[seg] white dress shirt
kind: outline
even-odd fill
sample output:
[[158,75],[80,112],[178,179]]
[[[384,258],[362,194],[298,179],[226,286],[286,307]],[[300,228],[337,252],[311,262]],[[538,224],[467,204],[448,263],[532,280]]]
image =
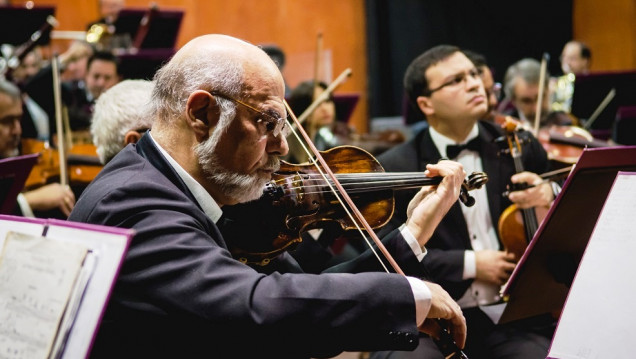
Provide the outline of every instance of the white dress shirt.
[[[476,264],[475,251],[486,250],[500,250],[499,243],[490,212],[486,187],[471,191],[471,195],[475,198],[475,203],[472,207],[460,206],[467,224],[472,250],[466,250],[464,256],[464,264],[463,279],[476,278]],[[499,301],[500,287],[480,280],[475,280],[463,296],[457,302],[462,308],[466,308],[491,304]],[[429,127],[432,140],[442,157],[446,157],[446,146],[464,144],[478,136],[478,127],[476,123],[464,142],[458,143],[436,131],[433,127]],[[461,163],[468,174],[475,171],[483,172],[483,165],[479,153],[471,150],[466,149],[461,151],[455,161]]]

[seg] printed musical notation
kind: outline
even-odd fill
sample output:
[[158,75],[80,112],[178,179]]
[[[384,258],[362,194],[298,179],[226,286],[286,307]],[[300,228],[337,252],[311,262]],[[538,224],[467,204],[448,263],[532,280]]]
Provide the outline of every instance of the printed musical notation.
[[61,319],[66,309],[88,250],[85,246],[53,240],[42,237],[9,232],[0,255],[0,357],[11,359],[34,358],[48,358],[57,335]]

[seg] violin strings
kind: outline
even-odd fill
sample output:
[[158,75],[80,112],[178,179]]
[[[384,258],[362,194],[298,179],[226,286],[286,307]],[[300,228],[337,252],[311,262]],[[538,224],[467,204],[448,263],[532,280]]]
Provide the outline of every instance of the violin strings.
[[[419,182],[407,183],[403,183],[396,187],[395,182],[387,181],[383,183],[377,182],[372,185],[363,182],[359,183],[343,183],[343,186],[347,192],[356,193],[373,191],[378,190],[401,189],[405,189],[418,188],[424,186]],[[283,189],[290,192],[300,190],[302,189],[303,194],[319,194],[332,192],[329,190],[320,190],[326,186],[320,185],[295,185],[292,184],[288,185],[282,185]],[[295,193],[290,193],[283,196],[293,196]],[[360,188],[359,184],[365,184],[365,188]],[[315,189],[319,190],[306,191],[311,188]]]
[[[365,219],[355,218],[349,209],[344,203],[341,197],[333,187],[329,181],[326,182],[328,184],[339,202],[352,222],[356,224],[356,227],[361,236],[365,241],[372,252],[378,260],[384,270],[388,273],[389,271],[377,252],[374,248],[369,239],[360,226],[361,222]],[[286,120],[292,132],[303,149],[310,157],[314,165],[320,173],[323,179],[327,180],[327,176],[317,162],[317,159],[313,156],[311,151],[306,147],[304,142],[300,138],[296,129],[293,128],[290,123]],[[288,103],[284,99],[283,101],[290,117],[294,120],[295,123],[300,124]],[[300,125],[298,130],[302,132],[303,136],[307,137],[307,140],[310,141],[308,137]],[[382,243],[376,238],[374,238],[373,242],[378,241],[378,247],[382,247]],[[400,272],[399,268],[397,268],[396,272]],[[391,258],[387,258],[391,263]]]
[[[337,177],[343,186],[347,191],[352,193],[378,190],[418,188],[426,185],[437,184],[438,180],[424,176],[422,173],[416,172],[410,173],[398,173],[392,174],[382,173],[379,175],[373,173],[351,174],[338,174]],[[302,179],[287,181],[287,180],[296,176],[292,175],[272,182],[278,183],[288,193],[284,196],[294,196],[296,190],[303,190],[303,194],[318,194],[332,192],[329,190],[322,190],[314,191],[314,189],[321,189],[326,187],[320,182],[325,180],[316,175],[310,174],[306,175],[302,175]],[[302,185],[303,180],[312,180],[318,183],[311,185]]]

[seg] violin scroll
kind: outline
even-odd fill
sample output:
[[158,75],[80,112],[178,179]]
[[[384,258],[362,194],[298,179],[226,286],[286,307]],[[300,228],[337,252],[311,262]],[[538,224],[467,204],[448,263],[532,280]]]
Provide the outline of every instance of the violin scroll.
[[485,184],[488,182],[488,177],[486,173],[482,172],[473,172],[464,181],[462,185],[460,190],[460,194],[459,198],[462,203],[468,207],[472,207],[475,203],[475,199],[467,192],[472,190],[481,188]]

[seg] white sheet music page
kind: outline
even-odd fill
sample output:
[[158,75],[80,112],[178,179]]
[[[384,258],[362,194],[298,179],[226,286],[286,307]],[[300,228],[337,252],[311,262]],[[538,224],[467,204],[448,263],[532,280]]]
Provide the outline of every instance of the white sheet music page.
[[0,255],[0,356],[4,358],[47,358],[57,333],[60,320],[67,306],[69,298],[87,252],[87,247],[72,243],[64,243],[42,237],[13,232],[9,232]]
[[633,341],[636,336],[636,307],[634,303],[636,295],[636,282],[632,279],[636,271],[636,263],[634,256],[636,249],[636,172],[619,172],[612,187],[585,251],[564,307],[548,357],[566,359],[601,358],[626,358],[633,357]]

